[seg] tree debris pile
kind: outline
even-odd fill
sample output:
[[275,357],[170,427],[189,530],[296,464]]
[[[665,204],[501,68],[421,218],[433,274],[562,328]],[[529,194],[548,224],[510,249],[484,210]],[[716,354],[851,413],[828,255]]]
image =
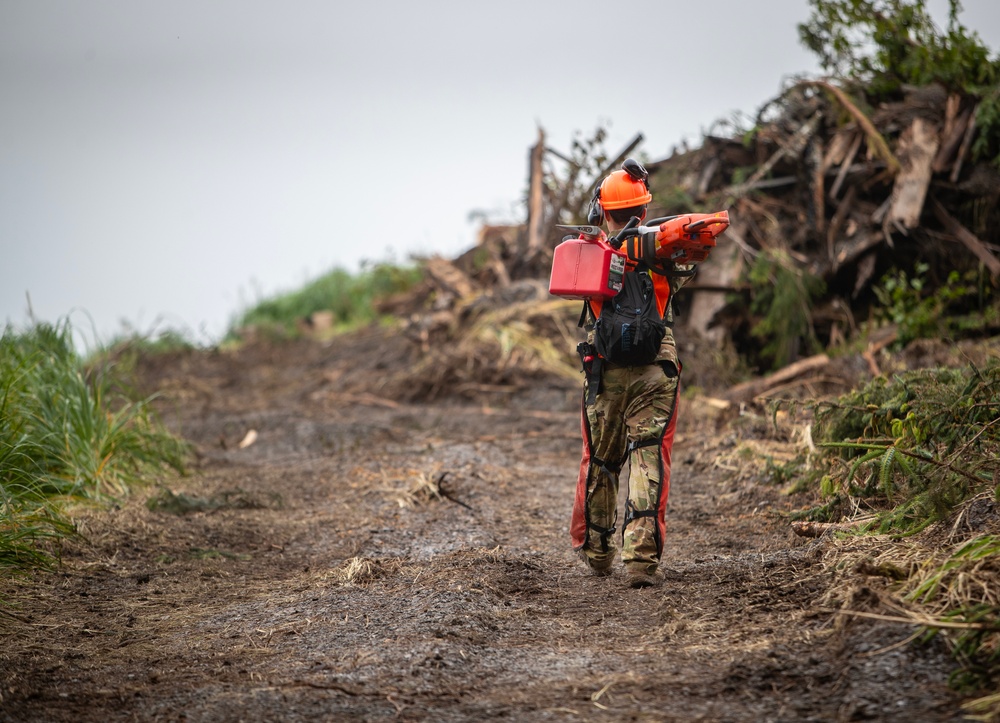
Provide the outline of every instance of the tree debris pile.
[[[969,148],[976,130],[975,100],[934,85],[910,89],[897,101],[867,112],[838,87],[823,80],[798,83],[759,111],[755,132],[747,136],[706,136],[702,147],[649,164],[656,216],[729,207],[734,222],[715,252],[676,299],[683,351],[703,360],[731,350],[752,370],[780,368],[862,336],[872,340],[868,369],[876,375],[880,371],[873,352],[925,336],[986,336],[1000,331],[996,289],[1000,274],[1000,170],[984,160],[970,162]],[[568,217],[568,199],[579,205],[588,194],[566,191],[564,183],[580,183],[581,174],[542,173],[545,237],[538,250],[531,248],[529,226],[484,226],[478,245],[456,259],[427,258],[425,282],[406,297],[386,302],[387,311],[409,310],[405,333],[423,352],[418,384],[399,379],[400,391],[423,397],[520,384],[512,349],[544,345],[519,372],[567,374],[579,333],[573,329],[579,304],[553,302],[544,290],[553,247],[563,238],[554,223],[583,220]],[[716,390],[735,381],[738,363],[720,362],[713,379]],[[609,165],[602,153],[592,172],[599,178]]]
[[[863,359],[870,374],[881,373],[879,354],[922,338],[957,339],[995,335],[1000,327],[1000,59],[994,61],[977,36],[957,22],[958,4],[950,5],[948,30],[939,30],[922,3],[893,0],[810,0],[812,16],[798,28],[804,44],[817,53],[830,78],[798,80],[760,109],[749,128],[720,123],[697,147],[647,164],[654,198],[649,217],[727,209],[733,222],[714,253],[675,299],[685,354],[702,370],[713,356],[731,355],[739,361],[719,363],[707,386],[726,387],[738,380],[737,369],[764,374],[852,344],[868,343]],[[407,298],[408,332],[427,354],[445,345],[454,351],[483,318],[479,315],[489,304],[502,302],[509,289],[547,280],[554,248],[565,235],[556,224],[583,223],[597,183],[626,157],[640,155],[641,133],[615,154],[604,151],[605,131],[599,128],[591,137],[575,137],[567,153],[551,148],[542,129],[529,151],[525,223],[512,226],[484,226],[478,245],[454,261],[428,260],[426,284]],[[477,371],[464,382],[496,384],[504,375],[480,353],[485,362],[464,365]],[[572,316],[560,306],[561,319],[542,326],[564,328]],[[562,360],[573,365],[571,342]]]
[[479,275],[461,270],[471,261],[471,253],[454,262],[436,257],[425,261],[426,281],[403,298],[388,299],[385,307],[418,309],[406,315],[402,333],[413,352],[410,364],[391,371],[381,392],[395,399],[410,401],[439,401],[448,397],[507,404],[516,396],[538,398],[543,389],[560,395],[576,386],[579,375],[572,354],[577,342],[575,328],[580,303],[550,297],[544,281],[527,279],[503,284],[493,283],[490,269],[482,269]]
[[[730,249],[721,248],[703,267],[691,290],[715,295],[692,321],[701,332],[718,326],[756,366],[779,366],[858,335],[864,321],[910,324],[901,341],[932,334],[988,334],[1000,329],[995,307],[1000,245],[1000,171],[987,161],[969,162],[970,139],[975,137],[975,100],[935,85],[909,89],[898,102],[883,104],[869,117],[842,89],[823,81],[799,82],[760,111],[755,132],[747,138],[707,137],[699,150],[653,165],[654,198],[671,200],[664,213],[681,212],[683,207],[731,208]],[[912,311],[923,318],[903,319]]]

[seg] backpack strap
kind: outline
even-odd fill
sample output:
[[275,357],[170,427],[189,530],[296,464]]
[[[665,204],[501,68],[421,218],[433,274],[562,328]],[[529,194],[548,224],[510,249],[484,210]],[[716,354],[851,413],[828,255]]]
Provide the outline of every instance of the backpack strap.
[[697,270],[693,268],[691,269],[683,270],[675,269],[666,274],[669,278],[688,278],[692,277],[696,274]]
[[694,267],[685,270],[679,269],[675,266],[667,276],[670,283],[671,290],[667,305],[665,309],[665,319],[669,316],[668,326],[672,328],[674,325],[674,313],[672,305],[674,290],[678,285],[674,283],[674,279],[687,279],[692,277],[697,273],[697,269]]

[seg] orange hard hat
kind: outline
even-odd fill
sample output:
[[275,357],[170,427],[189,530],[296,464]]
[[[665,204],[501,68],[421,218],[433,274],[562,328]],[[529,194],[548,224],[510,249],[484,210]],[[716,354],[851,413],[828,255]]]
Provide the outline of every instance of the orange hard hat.
[[637,179],[625,170],[616,170],[605,178],[600,187],[599,196],[600,204],[604,210],[613,210],[638,206],[649,203],[653,199],[645,181]]

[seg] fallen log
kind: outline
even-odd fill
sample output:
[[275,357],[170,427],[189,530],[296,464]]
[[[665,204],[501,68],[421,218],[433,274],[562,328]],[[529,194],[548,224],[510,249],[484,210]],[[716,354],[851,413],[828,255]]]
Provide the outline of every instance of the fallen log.
[[862,524],[870,520],[867,519],[849,523],[830,523],[811,521],[793,521],[791,524],[792,531],[797,535],[802,537],[817,538],[831,532],[855,530]]
[[760,187],[764,178],[779,161],[786,157],[793,158],[802,152],[809,140],[815,133],[822,118],[822,112],[818,111],[804,123],[788,141],[783,145],[743,183],[732,186],[724,192],[731,198],[723,205],[728,206],[737,199]]
[[813,202],[815,218],[815,231],[821,237],[825,235],[826,229],[825,190],[825,169],[823,165],[822,140],[817,140],[812,145],[810,160],[813,166]]
[[873,230],[859,223],[857,230],[845,240],[834,242],[834,255],[832,261],[821,257],[815,258],[810,266],[811,273],[822,278],[827,278],[838,272],[839,269],[855,262],[884,241],[885,237],[881,231]]
[[724,394],[723,398],[733,403],[748,402],[770,390],[804,374],[814,372],[823,368],[829,364],[830,358],[825,354],[817,354],[789,365],[780,370],[764,377],[739,384],[732,387]]
[[978,103],[972,110],[969,121],[950,176],[951,183],[957,183],[963,164],[965,156],[967,155],[971,146],[976,126],[976,118],[979,106]]
[[971,115],[971,108],[959,113],[958,106],[961,98],[954,94],[948,98],[946,109],[945,125],[941,135],[941,144],[932,168],[935,173],[940,173],[944,171],[952,164],[955,153],[964,138]]
[[876,354],[886,347],[896,342],[898,338],[898,330],[895,326],[887,328],[870,340],[866,349],[862,352],[862,356],[868,365],[872,375],[876,377],[881,376],[882,373],[876,359]]
[[860,148],[864,133],[856,132],[846,157],[841,164],[834,182],[830,189],[829,196],[833,201],[838,196],[840,189],[852,167],[856,156]]
[[644,139],[644,135],[638,132],[634,138],[612,159],[606,163],[604,167],[600,169],[595,178],[595,185],[593,188],[611,172],[618,169],[619,166],[628,156]]
[[475,285],[468,276],[449,261],[438,255],[425,260],[424,267],[432,281],[441,289],[461,299],[472,296],[475,290]]
[[835,244],[840,235],[848,216],[854,204],[856,193],[856,187],[852,185],[848,190],[844,197],[840,202],[828,227],[827,236],[827,254],[829,262],[833,265],[833,271],[836,272],[838,266],[835,253]]
[[858,134],[856,129],[852,126],[845,126],[836,131],[830,141],[825,152],[822,165],[824,173],[828,172],[832,167],[842,165],[848,158],[849,150],[854,144]]
[[942,204],[936,199],[932,198],[932,208],[935,214],[947,232],[955,237],[964,245],[986,266],[994,280],[1000,279],[1000,260],[987,249],[984,243],[949,214]]

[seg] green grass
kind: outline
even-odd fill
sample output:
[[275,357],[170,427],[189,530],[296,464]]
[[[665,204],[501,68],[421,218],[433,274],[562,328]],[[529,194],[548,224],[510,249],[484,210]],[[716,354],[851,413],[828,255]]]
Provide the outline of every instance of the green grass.
[[51,562],[59,539],[73,533],[73,526],[64,509],[67,501],[92,500],[102,503],[123,498],[132,487],[167,469],[182,471],[188,447],[156,424],[147,399],[140,399],[126,391],[113,363],[88,367],[74,349],[69,322],[55,324],[37,323],[22,332],[7,326],[0,338],[0,568],[10,569],[30,567]]
[[99,350],[98,354],[111,353],[127,353],[135,355],[151,355],[193,350],[198,346],[182,331],[168,328],[147,334],[143,334],[136,331],[128,331],[113,338]]
[[253,328],[269,336],[280,338],[290,338],[298,335],[299,323],[317,312],[328,311],[333,314],[335,328],[339,330],[354,328],[378,320],[379,316],[375,305],[377,301],[408,290],[423,279],[423,271],[419,265],[404,266],[387,263],[379,263],[364,268],[356,274],[337,268],[308,283],[301,289],[264,300],[240,315],[233,323],[227,335],[228,340],[240,339],[244,329]]

